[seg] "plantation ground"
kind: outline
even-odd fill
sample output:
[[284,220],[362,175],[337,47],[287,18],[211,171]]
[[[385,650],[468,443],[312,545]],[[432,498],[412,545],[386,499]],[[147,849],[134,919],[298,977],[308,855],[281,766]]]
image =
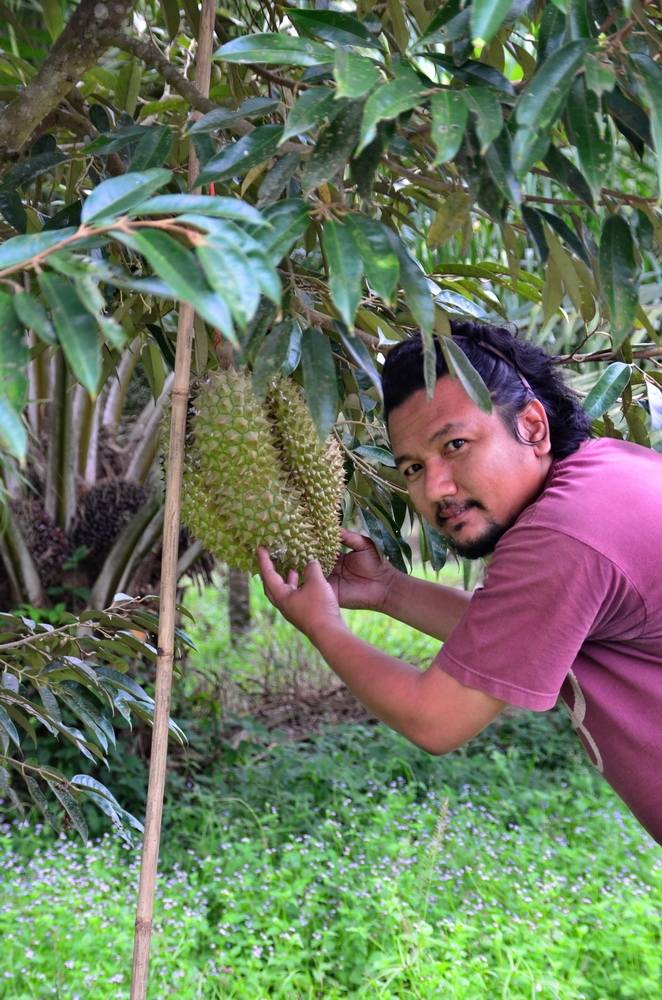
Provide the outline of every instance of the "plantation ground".
[[[331,1000],[348,997],[371,1000],[658,1000],[662,997],[662,853],[587,763],[562,713],[519,715],[489,729],[465,749],[443,758],[431,758],[385,728],[362,721],[323,722],[306,737],[299,707],[307,700],[318,712],[320,699],[336,706],[333,682],[300,639],[255,592],[256,630],[241,646],[231,649],[223,626],[225,610],[216,591],[195,598],[197,653],[181,677],[175,698],[193,746],[185,758],[173,757],[166,809],[149,998],[188,1000]],[[128,997],[138,866],[138,851],[106,835],[88,845],[36,828],[6,824],[0,828],[0,935],[0,997],[10,1000],[117,1000]],[[392,652],[425,662],[437,645],[378,617],[357,615],[351,621],[361,634]],[[128,758],[111,783],[124,803],[145,778]],[[248,705],[259,714],[251,719],[240,714]]]

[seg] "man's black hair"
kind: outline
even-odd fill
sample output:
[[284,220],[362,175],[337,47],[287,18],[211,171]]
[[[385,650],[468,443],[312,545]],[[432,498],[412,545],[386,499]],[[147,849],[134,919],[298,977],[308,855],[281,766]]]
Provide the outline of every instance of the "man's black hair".
[[[450,320],[452,337],[482,377],[504,422],[518,439],[516,417],[529,399],[537,398],[544,406],[549,421],[551,452],[556,459],[572,454],[590,434],[590,425],[577,394],[568,386],[549,355],[541,348],[517,339],[507,329],[469,320]],[[424,387],[422,340],[418,333],[389,350],[382,374],[385,419],[413,394]],[[435,337],[437,379],[449,373],[439,342]]]

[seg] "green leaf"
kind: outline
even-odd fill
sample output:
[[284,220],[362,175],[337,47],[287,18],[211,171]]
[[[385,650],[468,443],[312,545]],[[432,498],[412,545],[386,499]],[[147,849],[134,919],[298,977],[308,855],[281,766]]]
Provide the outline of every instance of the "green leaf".
[[354,46],[375,48],[380,49],[379,44],[364,24],[352,15],[333,10],[314,10],[291,8],[288,11],[288,17],[298,30],[318,37],[336,46]]
[[430,248],[434,249],[445,244],[459,228],[463,227],[469,214],[472,203],[471,195],[463,191],[456,191],[451,193],[443,199],[429,227],[427,235],[427,244]]
[[500,103],[492,90],[483,86],[472,86],[463,91],[463,96],[469,108],[476,117],[476,130],[481,146],[481,154],[487,149],[500,133],[503,127],[503,116]]
[[0,187],[1,191],[13,191],[19,188],[27,186],[39,176],[52,170],[57,166],[71,158],[58,149],[54,149],[30,156],[11,169],[5,176]]
[[490,393],[482,378],[459,345],[451,337],[443,336],[439,340],[451,377],[457,378],[464,391],[479,408],[488,414],[492,412],[492,405]]
[[129,214],[133,216],[168,215],[176,215],[182,213],[194,213],[215,218],[227,218],[257,226],[267,226],[261,213],[251,205],[237,198],[205,195],[181,194],[166,194],[156,196],[134,207]]
[[567,109],[567,119],[585,178],[594,194],[598,193],[602,185],[606,184],[613,156],[613,152],[608,130],[603,136],[598,122],[599,104],[596,97],[588,91],[585,79],[579,78],[574,81],[568,100]]
[[492,66],[472,60],[468,60],[457,65],[453,58],[435,53],[430,53],[425,56],[432,62],[442,67],[445,71],[456,79],[467,84],[476,84],[489,87],[501,94],[501,100],[512,103],[511,99],[517,97],[517,92],[512,82]]
[[95,188],[84,202],[81,214],[82,222],[88,224],[92,222],[103,224],[129,211],[155,191],[164,186],[171,179],[172,172],[159,167],[139,173],[129,173],[108,179]]
[[361,257],[366,277],[370,285],[385,303],[389,305],[393,303],[399,275],[399,263],[385,226],[378,221],[362,215],[351,213],[345,217],[345,224],[349,227]]
[[21,748],[20,737],[13,721],[4,708],[0,704],[0,723],[6,734],[8,739],[12,741],[19,750]]
[[235,343],[233,327],[229,308],[221,297],[210,290],[193,254],[167,233],[157,230],[146,230],[129,235],[120,234],[116,237],[144,256],[158,276],[164,281],[175,297],[193,305],[198,314],[230,340]]
[[435,308],[427,277],[417,262],[410,255],[398,236],[395,233],[388,235],[400,263],[400,284],[405,294],[406,300],[413,317],[423,333],[431,333],[434,328]]
[[59,0],[42,0],[41,7],[45,25],[52,41],[54,41],[60,34],[64,26],[64,15],[63,6]]
[[101,135],[97,137],[85,146],[82,151],[86,153],[94,153],[102,156],[106,156],[118,151],[138,142],[149,130],[148,126],[136,125],[129,125]]
[[169,39],[174,39],[179,30],[180,20],[179,0],[159,0],[159,5],[163,14],[164,19],[168,33]]
[[521,202],[521,190],[512,163],[512,154],[510,136],[505,128],[501,132],[485,152],[485,161],[492,178],[504,197],[518,207]]
[[324,224],[322,241],[329,272],[329,289],[332,300],[347,327],[351,329],[354,323],[354,317],[361,298],[361,286],[363,274],[363,260],[350,226],[334,221],[328,221]]
[[217,108],[207,113],[197,120],[191,123],[187,129],[189,134],[197,134],[222,129],[233,123],[242,119],[257,117],[263,117],[278,109],[280,102],[274,98],[256,97],[246,99],[240,104],[239,108],[235,110],[223,107]]
[[519,126],[514,134],[511,149],[511,158],[513,167],[518,178],[524,177],[534,165],[545,157],[551,140],[550,130],[537,130]]
[[254,166],[267,160],[275,153],[282,138],[282,127],[274,125],[258,126],[252,132],[231,144],[205,163],[197,179],[197,183],[202,185],[244,175]]
[[333,52],[325,45],[309,40],[278,33],[255,33],[231,41],[221,46],[214,54],[214,58],[235,63],[254,63],[299,66],[313,66],[330,61]]
[[41,291],[49,305],[58,337],[68,363],[75,377],[87,390],[92,398],[96,398],[102,370],[101,349],[98,324],[79,297],[71,281],[61,275],[43,271],[38,278]]
[[22,465],[25,460],[27,451],[27,434],[26,429],[21,419],[4,395],[0,393],[0,449],[16,458]]
[[659,189],[662,194],[662,68],[645,53],[641,52],[634,52],[629,55],[642,81],[644,91],[650,106],[650,117],[652,137],[656,152]]
[[5,192],[0,192],[0,213],[9,224],[19,233],[25,233],[27,226],[27,214],[20,197],[16,191],[7,191]]
[[550,145],[544,157],[544,162],[555,180],[575,194],[593,210],[594,202],[590,187],[580,172],[571,161],[552,145]]
[[[217,234],[209,239],[209,242],[197,246],[195,252],[210,285],[227,304],[235,321],[241,329],[245,328],[256,312],[260,297],[260,286],[255,273],[255,263],[249,260],[240,244],[228,235]],[[265,269],[271,270],[266,259],[262,259]]]
[[134,152],[129,165],[129,171],[145,171],[150,168],[161,167],[169,155],[172,142],[172,132],[169,126],[165,125],[151,128],[141,138]]
[[421,103],[422,96],[429,87],[422,83],[416,73],[405,64],[398,68],[397,76],[394,80],[379,87],[368,97],[364,109],[358,146],[356,152],[360,153],[376,136],[376,127],[379,121],[393,119]]
[[84,842],[87,842],[88,834],[87,824],[83,814],[78,804],[74,798],[64,785],[57,781],[47,779],[48,784],[54,794],[58,799],[69,817],[74,828],[79,834]]
[[471,7],[471,34],[474,45],[485,45],[490,41],[503,22],[512,4],[511,0],[473,0]]
[[365,530],[380,552],[398,569],[402,572],[407,573],[407,568],[398,542],[394,535],[393,527],[388,525],[385,514],[380,510],[378,515],[367,505],[359,508],[359,515],[363,522]]
[[301,363],[307,404],[316,427],[320,440],[325,441],[335,422],[339,404],[337,379],[330,340],[318,328],[309,328],[304,331],[301,346]]
[[24,329],[14,309],[13,298],[8,292],[0,290],[0,392],[18,414],[26,403],[28,389],[27,370],[29,355]]
[[446,543],[442,535],[421,519],[420,523],[422,530],[424,545],[426,550],[427,558],[433,570],[437,572],[443,568],[447,560],[448,550]]
[[575,74],[581,65],[591,43],[586,40],[577,40],[565,44],[550,55],[524,89],[515,105],[514,116],[518,124],[539,132],[550,128],[560,115],[573,82]]
[[262,343],[254,362],[252,381],[254,390],[259,397],[263,397],[272,378],[278,374],[287,375],[291,374],[297,367],[301,358],[302,329],[296,321],[290,319],[273,327]]
[[334,76],[337,82],[336,97],[354,99],[362,97],[370,92],[380,79],[379,69],[373,60],[353,52],[349,49],[339,46],[335,49],[334,68]]
[[599,271],[601,288],[609,310],[611,331],[614,348],[619,347],[632,331],[637,311],[639,288],[639,272],[635,256],[634,240],[627,222],[620,215],[611,215],[606,220],[602,229],[599,252]]
[[75,233],[75,228],[70,228],[53,231],[43,231],[37,234],[21,235],[9,239],[0,246],[0,270],[16,268],[17,265],[29,263],[36,257],[65,240]]
[[383,393],[381,379],[367,346],[357,337],[349,334],[338,324],[339,334],[346,352],[364,372],[369,378],[376,390],[380,400],[383,400]]
[[269,231],[259,236],[264,252],[271,260],[274,265],[278,264],[305,232],[309,223],[309,209],[301,199],[292,198],[283,200],[263,210],[263,217],[271,227]]
[[24,291],[14,294],[13,303],[17,315],[26,328],[33,330],[45,343],[56,344],[56,335],[43,304],[30,293]]
[[305,194],[309,194],[313,189],[331,179],[345,167],[358,141],[363,104],[359,101],[348,102],[321,133],[305,168],[302,181],[302,186]]
[[430,100],[432,119],[430,136],[437,150],[433,165],[438,165],[452,160],[458,151],[462,141],[466,127],[468,116],[468,108],[460,91],[443,90],[432,95]]
[[302,134],[319,125],[334,106],[334,96],[332,91],[325,87],[314,87],[302,93],[293,106],[288,116],[280,141],[281,143],[292,136]]
[[353,453],[372,462],[386,466],[394,469],[396,465],[392,452],[380,447],[368,445],[362,445],[353,449]]
[[599,418],[615,404],[630,381],[632,370],[631,365],[620,362],[613,362],[604,370],[584,401],[583,406],[589,420],[592,421]]

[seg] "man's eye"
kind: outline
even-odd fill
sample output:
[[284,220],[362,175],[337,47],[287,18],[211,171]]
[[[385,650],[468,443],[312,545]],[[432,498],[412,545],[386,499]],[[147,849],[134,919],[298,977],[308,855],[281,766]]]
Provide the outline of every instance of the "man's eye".
[[402,473],[405,478],[410,478],[417,473],[421,469],[421,465],[417,463],[412,464],[402,469]]
[[455,452],[461,449],[466,443],[464,439],[454,439],[449,441],[446,446],[449,451]]

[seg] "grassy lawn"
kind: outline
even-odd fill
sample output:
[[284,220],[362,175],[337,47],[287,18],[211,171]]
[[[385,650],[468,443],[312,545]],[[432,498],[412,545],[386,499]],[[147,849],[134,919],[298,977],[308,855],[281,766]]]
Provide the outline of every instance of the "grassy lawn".
[[[382,727],[358,722],[327,727],[296,742],[272,732],[267,740],[247,737],[217,753],[213,765],[174,771],[166,808],[150,988],[151,1000],[340,998],[430,1000],[659,1000],[662,995],[662,853],[589,766],[560,714],[518,716],[481,735],[469,747],[443,758],[431,758]],[[106,835],[89,845],[33,827],[6,824],[0,828],[0,934],[0,996],[12,1000],[114,1000],[128,996],[138,864],[137,851]],[[221,660],[244,677],[243,691],[257,680],[262,659],[286,675],[297,656],[308,656],[310,684],[321,668],[264,603],[257,603],[258,628],[242,647],[231,651],[222,625],[224,609],[217,595],[207,592],[197,599],[199,652],[180,681],[192,714],[187,726],[194,730],[220,689],[229,697],[228,679],[217,681]],[[352,624],[388,650],[424,662],[437,646],[375,616],[358,616]]]

